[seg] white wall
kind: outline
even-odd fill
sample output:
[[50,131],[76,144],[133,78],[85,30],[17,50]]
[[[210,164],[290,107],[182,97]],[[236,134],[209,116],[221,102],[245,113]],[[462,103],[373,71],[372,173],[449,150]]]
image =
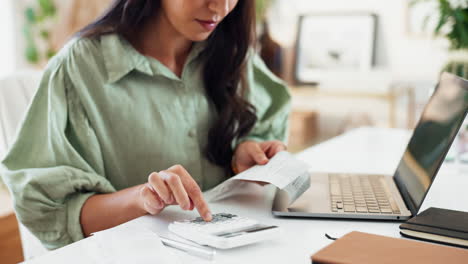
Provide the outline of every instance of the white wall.
[[0,42],[0,78],[13,72],[15,68],[15,56],[14,39],[13,16],[12,2],[9,0],[0,0],[0,31],[2,35]]
[[376,45],[376,66],[390,70],[394,78],[400,80],[435,81],[447,57],[448,43],[442,39],[435,39],[429,36],[418,36],[408,33],[407,26],[407,0],[329,0],[325,1],[319,0],[277,0],[270,12],[270,23],[274,38],[287,46],[291,46],[296,37],[297,26],[296,22],[299,15],[307,13],[355,12],[371,12],[378,16],[377,40]]
[[[345,12],[362,11],[375,13],[378,17],[378,22],[376,50],[376,62],[378,67],[388,69],[394,78],[400,80],[410,80],[435,82],[447,56],[446,50],[448,46],[445,40],[431,38],[427,36],[423,37],[408,34],[406,25],[407,17],[407,0],[281,0],[277,0],[270,12],[270,23],[272,28],[273,36],[286,46],[292,46],[296,36],[297,22],[298,15],[311,12]],[[23,68],[27,67],[24,57],[24,43],[22,33],[22,22],[24,6],[29,0],[0,0],[2,5],[13,5],[14,13],[14,35],[15,42],[13,52],[11,47],[0,47],[1,57],[7,56],[10,60],[14,52],[16,68]],[[7,32],[5,39],[11,39],[10,24],[6,23],[0,23],[1,32]],[[0,8],[0,19],[8,16],[8,8]],[[0,45],[14,45],[9,42],[1,41]],[[0,73],[7,66],[0,65]]]

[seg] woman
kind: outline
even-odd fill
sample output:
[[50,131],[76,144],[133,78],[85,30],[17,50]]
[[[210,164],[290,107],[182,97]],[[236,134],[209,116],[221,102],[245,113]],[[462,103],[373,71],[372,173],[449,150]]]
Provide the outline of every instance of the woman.
[[15,143],[3,163],[3,176],[15,198],[15,207],[19,220],[35,234],[47,248],[54,249],[81,239],[97,231],[112,227],[146,214],[158,215],[166,206],[178,204],[184,211],[196,209],[207,222],[211,220],[211,212],[201,193],[230,177],[231,167],[240,172],[256,164],[264,164],[279,151],[285,150],[286,123],[290,98],[285,86],[267,70],[265,66],[252,52],[254,29],[254,0],[116,0],[111,8],[98,20],[85,28],[50,62]]

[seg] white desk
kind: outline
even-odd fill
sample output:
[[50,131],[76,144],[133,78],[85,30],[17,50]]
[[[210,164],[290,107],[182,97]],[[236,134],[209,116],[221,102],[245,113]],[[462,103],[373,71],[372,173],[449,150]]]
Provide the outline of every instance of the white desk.
[[[274,218],[270,212],[274,190],[272,186],[261,187],[253,184],[237,195],[225,200],[210,205],[213,212],[229,212],[257,219],[263,222],[280,226],[285,230],[280,239],[225,251],[218,250],[214,263],[310,263],[310,255],[328,244],[332,241],[324,237],[325,232],[334,237],[339,237],[354,230],[396,237],[400,237],[398,227],[399,223],[368,221],[330,220],[286,218]],[[356,172],[371,173],[386,173],[391,174],[395,168],[410,136],[407,131],[401,130],[366,128],[360,128],[352,131],[299,153],[297,157],[309,163],[314,171]],[[458,210],[468,211],[468,176],[468,171],[453,165],[445,164],[435,181],[421,210],[431,206],[435,206]],[[143,226],[159,234],[172,237],[167,230],[168,223],[178,219],[197,216],[195,212],[185,212],[176,207],[170,207],[158,216],[144,216],[124,224]],[[36,259],[48,263],[65,260],[69,263],[83,263],[80,254],[80,250],[92,238],[88,238]],[[180,257],[183,263],[208,263],[208,261],[190,256],[184,253],[174,250]]]

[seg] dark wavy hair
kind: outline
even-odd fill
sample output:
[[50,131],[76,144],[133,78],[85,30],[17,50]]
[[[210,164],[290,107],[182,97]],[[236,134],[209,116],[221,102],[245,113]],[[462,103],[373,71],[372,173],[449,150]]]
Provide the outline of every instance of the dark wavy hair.
[[[247,134],[257,121],[256,108],[245,99],[248,89],[247,81],[246,60],[250,49],[255,43],[255,0],[239,0],[237,5],[229,15],[225,17],[208,39],[206,48],[203,52],[204,61],[203,78],[208,97],[214,105],[217,112],[217,118],[211,126],[208,136],[208,142],[205,152],[206,157],[212,162],[228,170],[233,153],[232,143]],[[77,36],[87,38],[94,38],[105,34],[116,33],[130,40],[134,35],[135,29],[141,28],[151,18],[157,14],[161,4],[159,0],[115,0],[109,9],[98,19],[78,32]]]

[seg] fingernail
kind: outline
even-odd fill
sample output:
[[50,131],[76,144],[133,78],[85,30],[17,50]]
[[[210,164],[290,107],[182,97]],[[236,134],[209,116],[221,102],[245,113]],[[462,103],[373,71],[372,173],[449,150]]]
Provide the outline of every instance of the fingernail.
[[209,211],[208,213],[205,213],[204,218],[206,221],[211,221],[212,219],[212,215]]
[[169,174],[167,172],[161,171],[159,173],[158,171],[159,177],[160,175],[163,179],[169,176]]
[[155,208],[157,209],[161,209],[163,206],[164,205],[160,202],[156,202],[155,204]]
[[172,204],[174,201],[172,196],[169,196],[169,198],[167,198],[166,203],[168,204]]

